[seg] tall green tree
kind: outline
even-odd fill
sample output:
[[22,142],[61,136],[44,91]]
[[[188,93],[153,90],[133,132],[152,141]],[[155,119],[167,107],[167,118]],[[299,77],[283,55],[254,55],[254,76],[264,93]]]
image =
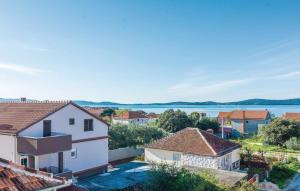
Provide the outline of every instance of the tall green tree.
[[111,127],[108,132],[110,138],[109,141],[109,147],[110,149],[114,149],[128,147],[142,146],[151,142],[155,140],[160,139],[168,135],[168,133],[164,130],[157,127],[149,127],[139,126],[129,125],[131,126],[123,125],[117,125]]
[[295,121],[290,121],[283,119],[279,118],[274,120],[271,124],[263,126],[261,132],[263,139],[264,143],[271,145],[275,145],[284,146],[287,141],[292,137],[300,138],[300,123]]
[[161,114],[158,120],[158,127],[164,129],[169,132],[176,132],[185,128],[191,126],[191,122],[186,113],[180,110],[173,111],[175,110],[172,109],[168,109],[170,110],[167,110]]

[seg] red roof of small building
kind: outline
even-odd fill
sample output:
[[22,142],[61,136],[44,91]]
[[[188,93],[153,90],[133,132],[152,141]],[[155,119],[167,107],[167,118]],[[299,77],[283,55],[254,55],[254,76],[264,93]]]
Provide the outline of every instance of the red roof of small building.
[[130,119],[145,118],[149,118],[141,112],[137,111],[126,111],[124,112],[119,115],[114,115],[113,118],[116,119]]
[[265,120],[269,115],[269,111],[267,110],[235,110],[231,112],[219,112],[218,118],[222,118],[239,119],[254,119]]
[[283,117],[284,119],[291,120],[296,120],[300,121],[300,113],[294,113],[288,112],[284,114]]
[[[56,178],[51,178],[49,174],[46,179],[46,176],[44,176],[38,175],[32,172],[27,171],[23,169],[24,167],[9,163],[5,164],[1,162],[0,167],[0,190],[3,191],[34,191],[39,190],[50,189],[55,187],[64,185],[66,186],[70,183],[66,184],[65,184],[64,180],[54,179]],[[1,161],[3,161],[2,158]]]
[[146,145],[145,148],[148,148],[164,150],[180,152],[187,154],[201,155],[210,156],[220,156],[232,151],[233,150],[241,147],[241,145],[225,140],[205,131],[200,130],[196,128],[186,128],[170,136],[159,140],[151,144]]

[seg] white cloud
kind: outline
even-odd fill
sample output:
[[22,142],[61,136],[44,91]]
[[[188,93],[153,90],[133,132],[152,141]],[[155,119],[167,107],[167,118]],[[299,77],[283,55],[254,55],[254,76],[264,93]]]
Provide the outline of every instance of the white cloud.
[[289,78],[300,77],[300,71],[292,71],[294,72],[284,73],[286,74],[280,74],[273,77],[275,78]]
[[5,70],[21,73],[30,75],[34,75],[45,72],[47,71],[39,69],[31,67],[30,67],[19,65],[14,64],[2,63],[0,61],[0,70]]

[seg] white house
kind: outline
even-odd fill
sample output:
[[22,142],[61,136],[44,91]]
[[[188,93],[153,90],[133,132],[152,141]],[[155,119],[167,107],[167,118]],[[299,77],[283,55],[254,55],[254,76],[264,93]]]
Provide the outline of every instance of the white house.
[[53,173],[57,175],[67,177],[88,175],[95,172],[106,171],[108,163],[108,124],[102,121],[98,118],[81,107],[71,102],[48,102],[22,102],[0,103],[0,146],[0,157],[28,167]]
[[230,170],[239,169],[240,163],[240,145],[223,139],[205,131],[200,130],[196,128],[186,128],[168,137],[159,140],[151,144],[145,146],[145,160],[148,162],[163,163],[174,164],[178,166],[183,166],[209,168],[213,169]]
[[148,121],[148,117],[143,113],[139,111],[126,111],[119,115],[114,115],[112,119],[113,124],[122,124],[127,125],[131,124],[136,125],[147,125]]

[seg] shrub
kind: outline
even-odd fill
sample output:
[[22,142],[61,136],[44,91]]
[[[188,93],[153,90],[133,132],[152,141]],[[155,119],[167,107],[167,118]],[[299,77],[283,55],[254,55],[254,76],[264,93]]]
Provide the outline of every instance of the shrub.
[[291,137],[290,139],[285,142],[286,149],[287,148],[289,149],[300,150],[300,138],[295,137]]
[[291,178],[297,173],[300,168],[300,163],[297,159],[291,158],[289,159],[288,159],[287,163],[280,162],[274,165],[270,173],[270,175],[268,179],[269,180],[274,183],[275,183],[280,187],[282,188],[287,180]]
[[150,171],[150,177],[146,184],[147,190],[152,191],[171,191],[169,190],[176,191],[208,191],[206,190],[215,191],[219,191],[223,190],[219,186],[215,184],[215,180],[212,179],[212,177],[207,175],[202,177],[201,174],[193,173],[183,168],[177,168],[173,165],[161,164],[153,164],[152,168]]
[[291,137],[295,137],[299,138],[300,136],[300,130],[299,132],[300,127],[300,123],[295,121],[290,121],[282,119],[278,118],[280,119],[275,119],[271,124],[263,126],[261,131],[264,143],[271,145],[275,145],[284,146],[287,140],[288,141]]

